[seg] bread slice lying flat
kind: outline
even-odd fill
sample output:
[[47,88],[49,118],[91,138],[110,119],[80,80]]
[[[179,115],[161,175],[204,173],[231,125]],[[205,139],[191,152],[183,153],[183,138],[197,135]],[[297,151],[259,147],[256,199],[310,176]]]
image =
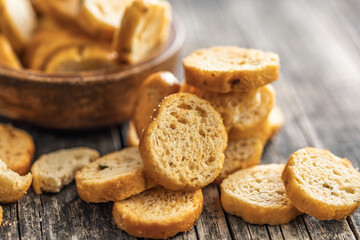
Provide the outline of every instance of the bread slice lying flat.
[[139,153],[137,147],[127,148],[122,150],[105,155],[76,173],[76,185],[80,198],[87,202],[96,202],[119,201],[127,198],[135,194],[140,193],[146,189],[154,186],[151,181],[147,181],[144,174],[143,167]]
[[8,203],[15,202],[22,198],[22,197],[26,192],[29,188],[32,182],[32,177],[31,172],[24,176],[21,176],[17,173],[9,169],[5,163],[0,158],[0,203]]
[[238,170],[248,168],[256,165],[260,162],[263,150],[264,144],[261,138],[251,137],[237,140],[233,140],[229,139],[227,147],[225,151],[225,156],[224,165],[215,181],[215,183],[219,184],[227,177],[231,174]]
[[20,174],[20,175],[24,175],[29,172],[31,163],[34,155],[35,147],[32,137],[26,132],[22,130],[15,128],[10,125],[4,124],[0,124],[0,159],[2,159],[10,169]]
[[232,92],[228,93],[222,93],[206,91],[195,88],[191,86],[186,88],[187,83],[182,89],[182,91],[188,91],[210,102],[213,107],[220,113],[223,119],[225,128],[229,131],[230,129],[234,128],[238,131],[246,131],[254,128],[263,122],[264,122],[274,105],[275,101],[275,92],[272,86],[268,85],[251,92],[245,93]]
[[114,50],[118,53],[119,61],[133,64],[138,63],[150,58],[161,49],[161,47],[168,39],[170,34],[171,18],[172,18],[171,11],[171,5],[166,1],[160,0],[156,1],[136,0],[125,9],[123,16],[120,22],[120,27],[115,33],[112,45]]
[[170,95],[179,91],[180,87],[179,81],[177,79],[171,72],[162,71],[153,74],[148,77],[143,83],[140,88],[137,94],[137,98],[136,102],[132,116],[132,120],[135,126],[136,130],[138,136],[141,136],[144,130],[149,124],[152,116],[157,107],[166,96]]
[[281,179],[281,174],[285,165],[279,164],[271,164],[267,165],[261,165],[238,171],[230,176],[221,183],[221,199],[222,205],[225,211],[243,218],[246,222],[260,225],[264,224],[275,225],[284,224],[289,222],[297,216],[301,214],[294,206],[286,196],[285,189]]
[[7,39],[4,35],[0,33],[0,64],[3,65],[13,68],[18,69],[22,69],[21,64],[18,58],[11,45]]
[[167,190],[161,187],[156,187],[140,194],[119,202],[114,203],[113,212],[113,216],[116,223],[119,228],[126,231],[131,235],[136,237],[153,238],[167,238],[176,235],[177,233],[187,231],[191,229],[198,219],[202,211],[203,205],[203,196],[201,190],[190,192],[173,191]]
[[31,37],[34,30],[36,26],[36,15],[29,0],[0,0],[0,27],[5,36],[7,37],[16,52],[20,52],[24,47]]
[[297,151],[291,155],[282,174],[282,179],[285,186],[287,196],[299,210],[304,212],[320,220],[339,219],[343,218],[353,213],[360,205],[360,173],[354,169],[349,160],[340,158],[325,150],[308,147]]
[[33,188],[36,194],[40,194],[44,191],[49,192],[59,192],[65,186],[69,184],[74,180],[76,172],[81,169],[85,166],[94,161],[99,157],[99,153],[95,150],[89,148],[79,147],[81,148],[64,149],[60,150],[40,156],[39,160],[36,160],[31,169],[33,176]]
[[224,153],[227,142],[227,135],[220,116],[210,104],[210,103],[192,94],[184,93],[176,93],[165,98],[161,103],[154,115],[153,120],[145,131],[140,140],[139,149],[144,165],[144,169],[155,182],[171,190],[181,190],[190,191],[200,189],[213,181],[219,173],[223,165],[224,159]]
[[206,49],[200,49],[195,51],[185,58],[183,60],[186,82],[200,89],[217,92],[226,92],[237,91],[244,92],[254,90],[260,87],[268,84],[278,79],[279,73],[279,56],[271,52],[263,52],[259,50],[241,48],[233,46],[219,46]]

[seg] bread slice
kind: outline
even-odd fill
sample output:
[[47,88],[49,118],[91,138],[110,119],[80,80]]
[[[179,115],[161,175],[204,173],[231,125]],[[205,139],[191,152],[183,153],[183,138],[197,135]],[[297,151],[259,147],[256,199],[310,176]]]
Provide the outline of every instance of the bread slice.
[[87,32],[93,36],[98,38],[102,38],[110,40],[112,39],[115,32],[119,27],[119,24],[122,18],[125,8],[134,0],[84,0],[80,8],[80,11],[78,17],[78,21],[83,30]]
[[248,223],[261,225],[265,224],[274,225],[286,224],[297,216],[301,214],[290,201],[286,195],[284,186],[281,179],[281,173],[284,168],[284,164],[271,164],[267,165],[261,165],[238,171],[225,179],[221,185],[221,202],[225,211],[243,218]]
[[220,116],[210,104],[210,103],[192,94],[184,93],[176,93],[165,98],[161,103],[154,115],[153,120],[145,131],[140,140],[139,149],[144,165],[145,170],[154,181],[168,189],[190,191],[200,189],[213,181],[219,173],[223,165],[224,159],[224,153],[227,143],[227,135]]
[[231,174],[238,170],[248,168],[256,165],[260,162],[263,150],[264,144],[261,138],[252,137],[235,140],[229,139],[225,153],[225,158],[223,167],[220,172],[219,176],[215,179],[215,183],[219,184],[227,177]]
[[2,159],[10,169],[16,172],[21,175],[25,175],[29,172],[31,163],[34,155],[35,147],[32,137],[26,132],[22,130],[15,128],[10,125],[4,124],[0,124],[0,159]]
[[16,52],[20,52],[24,47],[31,37],[34,30],[36,26],[36,15],[29,0],[0,0],[0,27],[5,36],[8,38],[13,48]]
[[75,25],[77,24],[77,20],[80,10],[80,8],[82,4],[82,0],[32,0],[33,5],[35,5],[36,10],[40,11],[42,14],[55,20],[61,24],[65,24],[69,25],[70,24]]
[[3,215],[3,210],[1,206],[0,207],[0,226],[1,226]]
[[135,126],[136,130],[138,136],[141,136],[144,130],[149,124],[152,116],[155,110],[161,102],[163,98],[179,91],[180,87],[179,81],[177,79],[171,72],[163,71],[152,74],[147,78],[146,78],[139,90],[137,94],[137,98],[132,116],[132,120]]
[[261,122],[253,127],[244,131],[242,131],[237,128],[233,128],[229,131],[228,135],[229,139],[235,140],[254,137],[257,138],[261,138],[265,142],[272,138],[279,130],[283,125],[284,123],[284,116],[281,110],[278,106],[275,106],[271,111],[266,120]]
[[87,202],[96,202],[119,201],[127,198],[133,195],[138,194],[145,190],[154,186],[153,182],[148,180],[144,174],[143,167],[137,147],[132,147],[130,148],[126,148],[120,151],[114,152],[106,155],[77,172],[76,177],[76,185],[80,198]]
[[118,53],[120,62],[123,62],[133,64],[141,62],[155,55],[160,50],[163,43],[167,42],[170,34],[171,18],[172,18],[171,11],[171,5],[166,1],[160,0],[156,1],[136,0],[125,9],[119,28],[115,33],[113,41],[113,49]]
[[132,121],[130,121],[129,126],[127,137],[127,142],[128,146],[133,147],[135,147],[139,145],[139,138],[136,131],[134,124]]
[[18,69],[22,69],[21,64],[18,58],[11,45],[7,39],[4,35],[0,33],[0,64],[13,68]]
[[32,181],[32,177],[31,172],[24,176],[21,176],[17,173],[8,168],[6,164],[0,158],[0,203],[8,203],[15,202],[22,198],[22,197],[30,187]]
[[240,93],[236,92],[224,93],[213,92],[201,90],[191,86],[188,87],[184,86],[181,90],[186,92],[187,91],[193,93],[202,98],[209,101],[214,108],[220,113],[223,119],[225,128],[229,131],[234,127],[238,131],[244,132],[257,126],[261,123],[264,122],[270,112],[274,106],[275,100],[275,91],[271,85],[267,85],[257,90],[246,93]]
[[282,179],[285,186],[287,196],[299,210],[321,220],[340,219],[352,214],[360,205],[360,173],[354,169],[350,161],[346,159],[339,158],[326,150],[313,148],[308,147],[297,151],[291,155],[282,174]]
[[59,192],[65,186],[69,184],[74,180],[76,172],[81,169],[85,166],[94,161],[99,157],[99,153],[95,150],[89,148],[81,147],[80,148],[64,149],[60,150],[40,156],[39,160],[36,160],[31,169],[33,176],[33,188],[36,194],[40,194],[44,191],[49,192]]
[[108,49],[104,47],[91,44],[83,44],[85,45],[72,46],[68,46],[58,49],[48,60],[44,65],[43,70],[47,73],[67,73],[97,70],[117,65],[115,59],[116,55]]
[[203,205],[203,198],[202,191],[198,190],[193,192],[170,191],[160,187],[156,187],[140,194],[119,202],[114,203],[113,211],[113,215],[115,222],[119,228],[126,231],[131,235],[136,237],[153,238],[157,239],[162,238],[167,238],[176,235],[177,233],[187,231],[191,229],[198,219],[202,211]]
[[245,92],[253,90],[277,80],[279,75],[279,56],[271,52],[265,52],[258,50],[241,48],[234,46],[217,46],[207,49],[201,49],[192,53],[183,60],[186,82],[200,89],[211,91],[224,93],[234,91]]

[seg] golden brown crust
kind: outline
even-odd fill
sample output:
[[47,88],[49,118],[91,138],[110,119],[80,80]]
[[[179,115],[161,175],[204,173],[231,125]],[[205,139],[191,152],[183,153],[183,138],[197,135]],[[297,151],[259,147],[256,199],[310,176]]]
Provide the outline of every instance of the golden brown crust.
[[127,145],[131,147],[135,147],[139,145],[139,138],[136,132],[136,130],[133,122],[131,120],[129,123],[129,127],[127,137]]
[[246,49],[233,46],[219,46],[206,49],[200,49],[192,53],[187,57],[183,59],[183,63],[186,82],[200,89],[211,91],[224,93],[234,91],[245,92],[253,90],[277,80],[279,75],[279,58],[277,54],[253,49]]
[[132,118],[137,134],[137,136],[141,136],[144,130],[149,124],[154,111],[165,97],[179,91],[180,87],[179,81],[177,79],[171,72],[162,71],[153,74],[148,77],[143,83],[140,88],[137,95],[137,101],[136,101],[133,113]]
[[0,139],[1,143],[0,152],[0,157],[7,165],[10,169],[20,174],[20,175],[24,175],[28,173],[32,162],[35,150],[35,146],[32,137],[26,132],[22,130],[15,128],[10,125],[4,124],[0,124]]
[[[191,192],[181,193],[185,195],[193,195],[191,204],[191,208],[189,208],[188,204],[180,202],[176,205],[181,208],[183,203],[185,208],[181,211],[178,211],[169,216],[164,220],[157,219],[158,215],[153,218],[146,218],[142,215],[148,216],[148,212],[137,213],[127,209],[126,205],[126,201],[131,201],[131,199],[115,203],[113,209],[113,216],[116,223],[119,228],[126,231],[131,235],[137,237],[160,239],[167,238],[175,235],[180,232],[184,232],[191,229],[198,219],[202,211],[203,205],[203,196],[201,190],[199,190],[193,193]],[[158,187],[147,191],[168,191]],[[140,196],[133,196],[136,198],[142,197]],[[180,193],[175,193],[175,198],[178,194]],[[164,205],[164,209],[169,206]],[[160,204],[164,204],[162,200]]]
[[275,225],[284,224],[289,222],[297,216],[301,214],[294,206],[286,196],[284,187],[281,180],[281,175],[284,165],[280,164],[271,164],[267,165],[261,165],[239,171],[229,176],[221,185],[221,199],[222,205],[225,211],[243,218],[246,222],[260,225],[264,224]]
[[0,34],[0,64],[17,69],[21,69],[22,68],[19,60],[16,54],[13,50],[9,42],[4,35]]
[[346,159],[342,159],[325,150],[308,147],[297,151],[291,155],[282,174],[282,179],[285,186],[287,196],[299,210],[304,212],[318,219],[323,220],[335,219],[338,220],[352,214],[360,205],[360,189],[359,185],[360,179],[360,174],[353,168],[351,163]]

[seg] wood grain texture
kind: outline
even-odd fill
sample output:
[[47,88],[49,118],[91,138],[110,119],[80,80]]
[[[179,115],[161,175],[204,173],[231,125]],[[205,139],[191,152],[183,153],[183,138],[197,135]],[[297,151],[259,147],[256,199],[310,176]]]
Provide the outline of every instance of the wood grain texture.
[[[281,76],[279,81],[274,84],[277,94],[277,101],[285,115],[285,125],[278,135],[265,146],[262,163],[285,163],[290,155],[299,148],[310,146],[327,148],[339,156],[348,158],[356,167],[360,168],[360,129],[359,125],[360,113],[360,23],[360,1],[355,0],[339,1],[333,0],[271,1],[261,0],[257,1],[207,0],[170,0],[175,10],[183,17],[187,30],[186,40],[181,56],[185,56],[196,49],[218,45],[235,45],[269,50],[279,53],[281,60]],[[0,229],[0,239],[55,239],[59,238],[88,239],[133,239],[127,234],[117,229],[112,220],[111,212],[112,204],[89,204],[82,201],[77,197],[75,185],[71,183],[58,194],[45,194],[37,197],[32,190],[17,203],[4,205],[4,222]],[[331,239],[360,239],[360,210],[356,211],[352,216],[340,221],[319,221],[307,215],[300,216],[286,225],[274,226],[259,226],[248,224],[238,217],[226,214],[221,208],[218,187],[211,185],[204,189],[204,210],[196,226],[186,233],[180,233],[171,239]],[[103,154],[126,146],[127,124],[97,130],[76,132],[65,131],[51,131],[37,128],[24,124],[13,122],[17,126],[29,131],[34,136],[36,147],[36,156],[65,147],[86,146],[96,148]],[[179,64],[179,79],[183,79],[183,71]],[[9,122],[9,119],[0,119],[1,122]]]

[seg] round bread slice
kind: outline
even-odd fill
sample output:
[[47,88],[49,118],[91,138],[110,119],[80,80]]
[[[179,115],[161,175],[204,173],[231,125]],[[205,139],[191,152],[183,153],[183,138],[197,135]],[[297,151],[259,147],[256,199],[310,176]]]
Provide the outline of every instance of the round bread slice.
[[286,195],[284,186],[281,179],[281,174],[284,168],[284,164],[271,164],[267,165],[261,165],[246,169],[241,170],[236,172],[223,181],[221,185],[221,202],[225,211],[243,218],[248,223],[261,225],[265,224],[274,225],[286,224],[297,216],[301,214],[290,201]]
[[198,190],[193,192],[170,191],[160,187],[156,187],[140,194],[119,202],[114,203],[113,212],[114,219],[118,227],[133,236],[138,237],[161,239],[170,237],[176,235],[177,233],[187,231],[191,229],[198,219],[203,209],[203,198],[202,191]]
[[192,53],[183,60],[186,82],[200,89],[211,91],[224,93],[234,91],[246,92],[253,90],[277,80],[279,75],[279,56],[271,52],[265,52],[258,50],[241,48],[234,46],[218,46],[207,49],[201,49]]
[[0,124],[0,159],[2,159],[10,169],[16,172],[21,175],[25,175],[29,172],[31,163],[34,155],[35,147],[32,137],[26,132],[22,130],[15,128],[10,125],[4,124]]
[[30,39],[35,28],[37,22],[35,13],[29,0],[0,0],[0,27],[5,36],[8,38],[13,48],[16,52],[20,52],[29,40]]
[[81,170],[77,172],[75,179],[78,192],[80,198],[87,202],[96,202],[119,201],[127,198],[135,194],[137,194],[149,188],[154,186],[151,182],[147,182],[143,170],[142,162],[137,147],[132,147],[108,154],[91,163]]
[[33,188],[36,194],[40,194],[44,191],[49,192],[59,192],[65,186],[69,184],[74,180],[76,172],[81,169],[85,166],[94,161],[99,157],[99,153],[95,150],[89,148],[79,147],[81,148],[64,149],[40,156],[40,158],[32,165],[31,172],[33,175]]
[[18,69],[22,69],[21,64],[16,54],[13,50],[11,45],[7,39],[3,34],[0,34],[0,64],[13,68]]
[[229,139],[225,153],[225,158],[223,167],[220,172],[219,176],[215,179],[215,183],[219,184],[227,177],[231,174],[238,170],[248,168],[256,165],[260,162],[263,150],[264,144],[261,138],[252,137],[243,139],[233,140]]
[[143,83],[140,88],[137,95],[137,99],[132,116],[132,120],[135,126],[136,130],[138,136],[141,136],[144,130],[149,124],[153,115],[155,110],[164,98],[165,97],[179,91],[180,87],[179,81],[177,79],[171,72],[162,71],[153,74],[148,77]]
[[352,214],[360,205],[360,173],[354,169],[350,161],[344,158],[340,158],[325,150],[308,147],[297,151],[291,155],[282,174],[282,179],[285,186],[287,196],[299,210],[312,216],[320,220],[325,220],[334,219],[338,220]]
[[155,182],[171,190],[178,190],[191,191],[200,189],[213,181],[219,173],[223,165],[224,159],[224,153],[227,143],[227,135],[219,113],[205,100],[199,98],[193,94],[185,93],[176,93],[165,98],[161,103],[154,115],[153,120],[145,131],[140,140],[139,149],[144,165],[144,169]]
[[17,173],[8,168],[6,164],[0,158],[0,203],[8,203],[15,202],[22,198],[22,197],[26,192],[29,188],[32,182],[32,177],[31,172],[24,176],[21,176]]
[[134,124],[132,121],[130,121],[129,126],[127,137],[127,145],[131,147],[135,147],[139,145],[139,138],[136,131]]
[[210,102],[213,107],[220,113],[223,119],[226,130],[229,131],[234,128],[238,131],[243,132],[254,128],[263,122],[264,122],[274,106],[275,102],[275,91],[271,85],[267,85],[257,90],[246,93],[233,92],[227,93],[222,93],[199,90],[193,87],[183,87],[181,91],[188,91]]

